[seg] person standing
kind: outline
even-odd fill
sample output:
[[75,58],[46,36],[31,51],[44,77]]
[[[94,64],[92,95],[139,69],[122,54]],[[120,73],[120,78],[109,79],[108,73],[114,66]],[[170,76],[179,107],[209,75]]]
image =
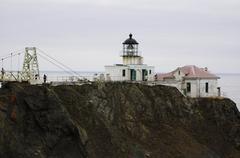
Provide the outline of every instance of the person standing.
[[5,72],[4,68],[2,68],[1,73],[1,79],[3,80]]
[[44,82],[45,84],[47,80],[47,76],[44,74],[43,78]]

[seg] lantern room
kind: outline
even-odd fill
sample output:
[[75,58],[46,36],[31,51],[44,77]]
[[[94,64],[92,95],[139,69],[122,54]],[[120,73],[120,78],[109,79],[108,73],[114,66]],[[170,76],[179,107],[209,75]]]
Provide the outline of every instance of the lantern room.
[[122,44],[123,44],[123,52],[122,56],[139,56],[138,51],[138,44],[139,44],[136,40],[131,37],[134,35],[130,34],[129,33],[129,38],[125,40]]

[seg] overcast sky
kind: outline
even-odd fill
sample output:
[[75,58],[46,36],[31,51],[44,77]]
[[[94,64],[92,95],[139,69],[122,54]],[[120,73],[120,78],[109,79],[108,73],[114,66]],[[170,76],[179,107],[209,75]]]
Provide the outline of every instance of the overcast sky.
[[[240,72],[240,0],[10,0],[0,0],[0,56],[16,50],[20,50],[27,46],[35,46],[39,48],[55,58],[76,70],[85,71],[103,71],[105,65],[121,63],[120,52],[122,48],[122,42],[127,38],[129,33],[132,33],[134,38],[140,43],[139,47],[144,57],[144,62],[149,65],[154,65],[157,72],[168,72],[180,66],[189,65],[196,65],[202,67],[207,67],[214,72],[227,72],[229,73]],[[40,59],[40,68],[43,70],[58,70],[56,67]]]

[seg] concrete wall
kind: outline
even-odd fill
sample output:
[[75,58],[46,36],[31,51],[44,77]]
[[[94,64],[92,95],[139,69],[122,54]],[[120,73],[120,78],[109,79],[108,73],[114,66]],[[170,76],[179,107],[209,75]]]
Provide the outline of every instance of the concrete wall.
[[[128,65],[129,67],[129,69],[133,69],[136,70],[137,74],[137,81],[142,81],[142,71],[143,69],[147,70],[148,73],[147,74],[146,79],[149,81],[154,81],[154,79],[155,71],[153,66],[149,66],[144,64],[142,65]],[[149,73],[150,71],[151,69],[151,74]]]
[[[128,67],[126,66],[105,66],[105,77],[106,81],[121,81],[130,80],[130,72]],[[125,76],[126,77],[122,76],[122,71],[125,70]]]
[[[131,69],[134,69],[136,72],[136,81],[142,81],[142,70],[144,69],[149,72],[148,73],[145,79],[148,81],[154,81],[154,74],[155,76],[154,68],[153,66],[141,65],[115,65],[111,66],[105,66],[105,77],[106,81],[130,81],[131,77],[130,75]],[[126,77],[122,76],[122,71],[125,70],[125,76]],[[150,73],[151,70],[151,75]]]
[[183,80],[181,79],[186,75],[181,71],[180,70],[176,71],[173,75],[175,78],[175,80],[179,81]]
[[[218,94],[217,86],[218,87],[217,79],[203,79],[205,80],[201,79],[203,80],[199,80],[200,84],[200,96],[203,97],[210,97],[217,96]],[[205,86],[206,88],[205,83],[209,83],[208,84],[209,89],[208,87],[208,93],[206,93],[205,88]]]
[[[218,84],[217,83],[217,79],[189,79],[185,80],[182,91],[184,94],[184,89],[186,89],[186,86],[188,82],[191,83],[191,91],[190,93],[186,93],[187,96],[194,97],[214,97],[218,96],[217,91]],[[208,83],[208,92],[206,92],[206,83]]]
[[139,65],[143,64],[143,58],[139,56],[133,56],[131,57],[122,57],[123,59],[123,64],[126,65],[133,65],[131,64]]
[[[184,80],[186,81],[181,84],[183,84],[182,87],[182,92],[186,95],[190,97],[198,97],[198,90],[199,92],[198,87],[198,80]],[[187,83],[190,83],[191,85],[191,91],[189,92],[187,92]]]
[[[217,79],[188,79],[182,80],[166,79],[168,80],[158,81],[157,80],[156,84],[166,85],[176,87],[179,91],[187,96],[192,97],[214,97],[218,96],[218,89],[217,91],[218,84]],[[187,87],[187,83],[190,83],[191,85],[191,92],[188,92],[186,91]],[[208,83],[208,93],[205,91],[206,83]]]

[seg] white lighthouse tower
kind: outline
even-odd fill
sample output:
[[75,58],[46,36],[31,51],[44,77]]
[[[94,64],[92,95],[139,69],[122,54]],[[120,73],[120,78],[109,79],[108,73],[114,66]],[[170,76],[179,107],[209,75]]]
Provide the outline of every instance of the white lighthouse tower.
[[129,34],[129,38],[125,40],[122,44],[123,44],[123,48],[121,56],[123,61],[122,64],[117,64],[109,66],[105,66],[105,75],[107,80],[112,81],[153,81],[154,79],[154,67],[143,64],[143,58],[140,54],[138,48],[139,43],[134,39],[132,34]]

